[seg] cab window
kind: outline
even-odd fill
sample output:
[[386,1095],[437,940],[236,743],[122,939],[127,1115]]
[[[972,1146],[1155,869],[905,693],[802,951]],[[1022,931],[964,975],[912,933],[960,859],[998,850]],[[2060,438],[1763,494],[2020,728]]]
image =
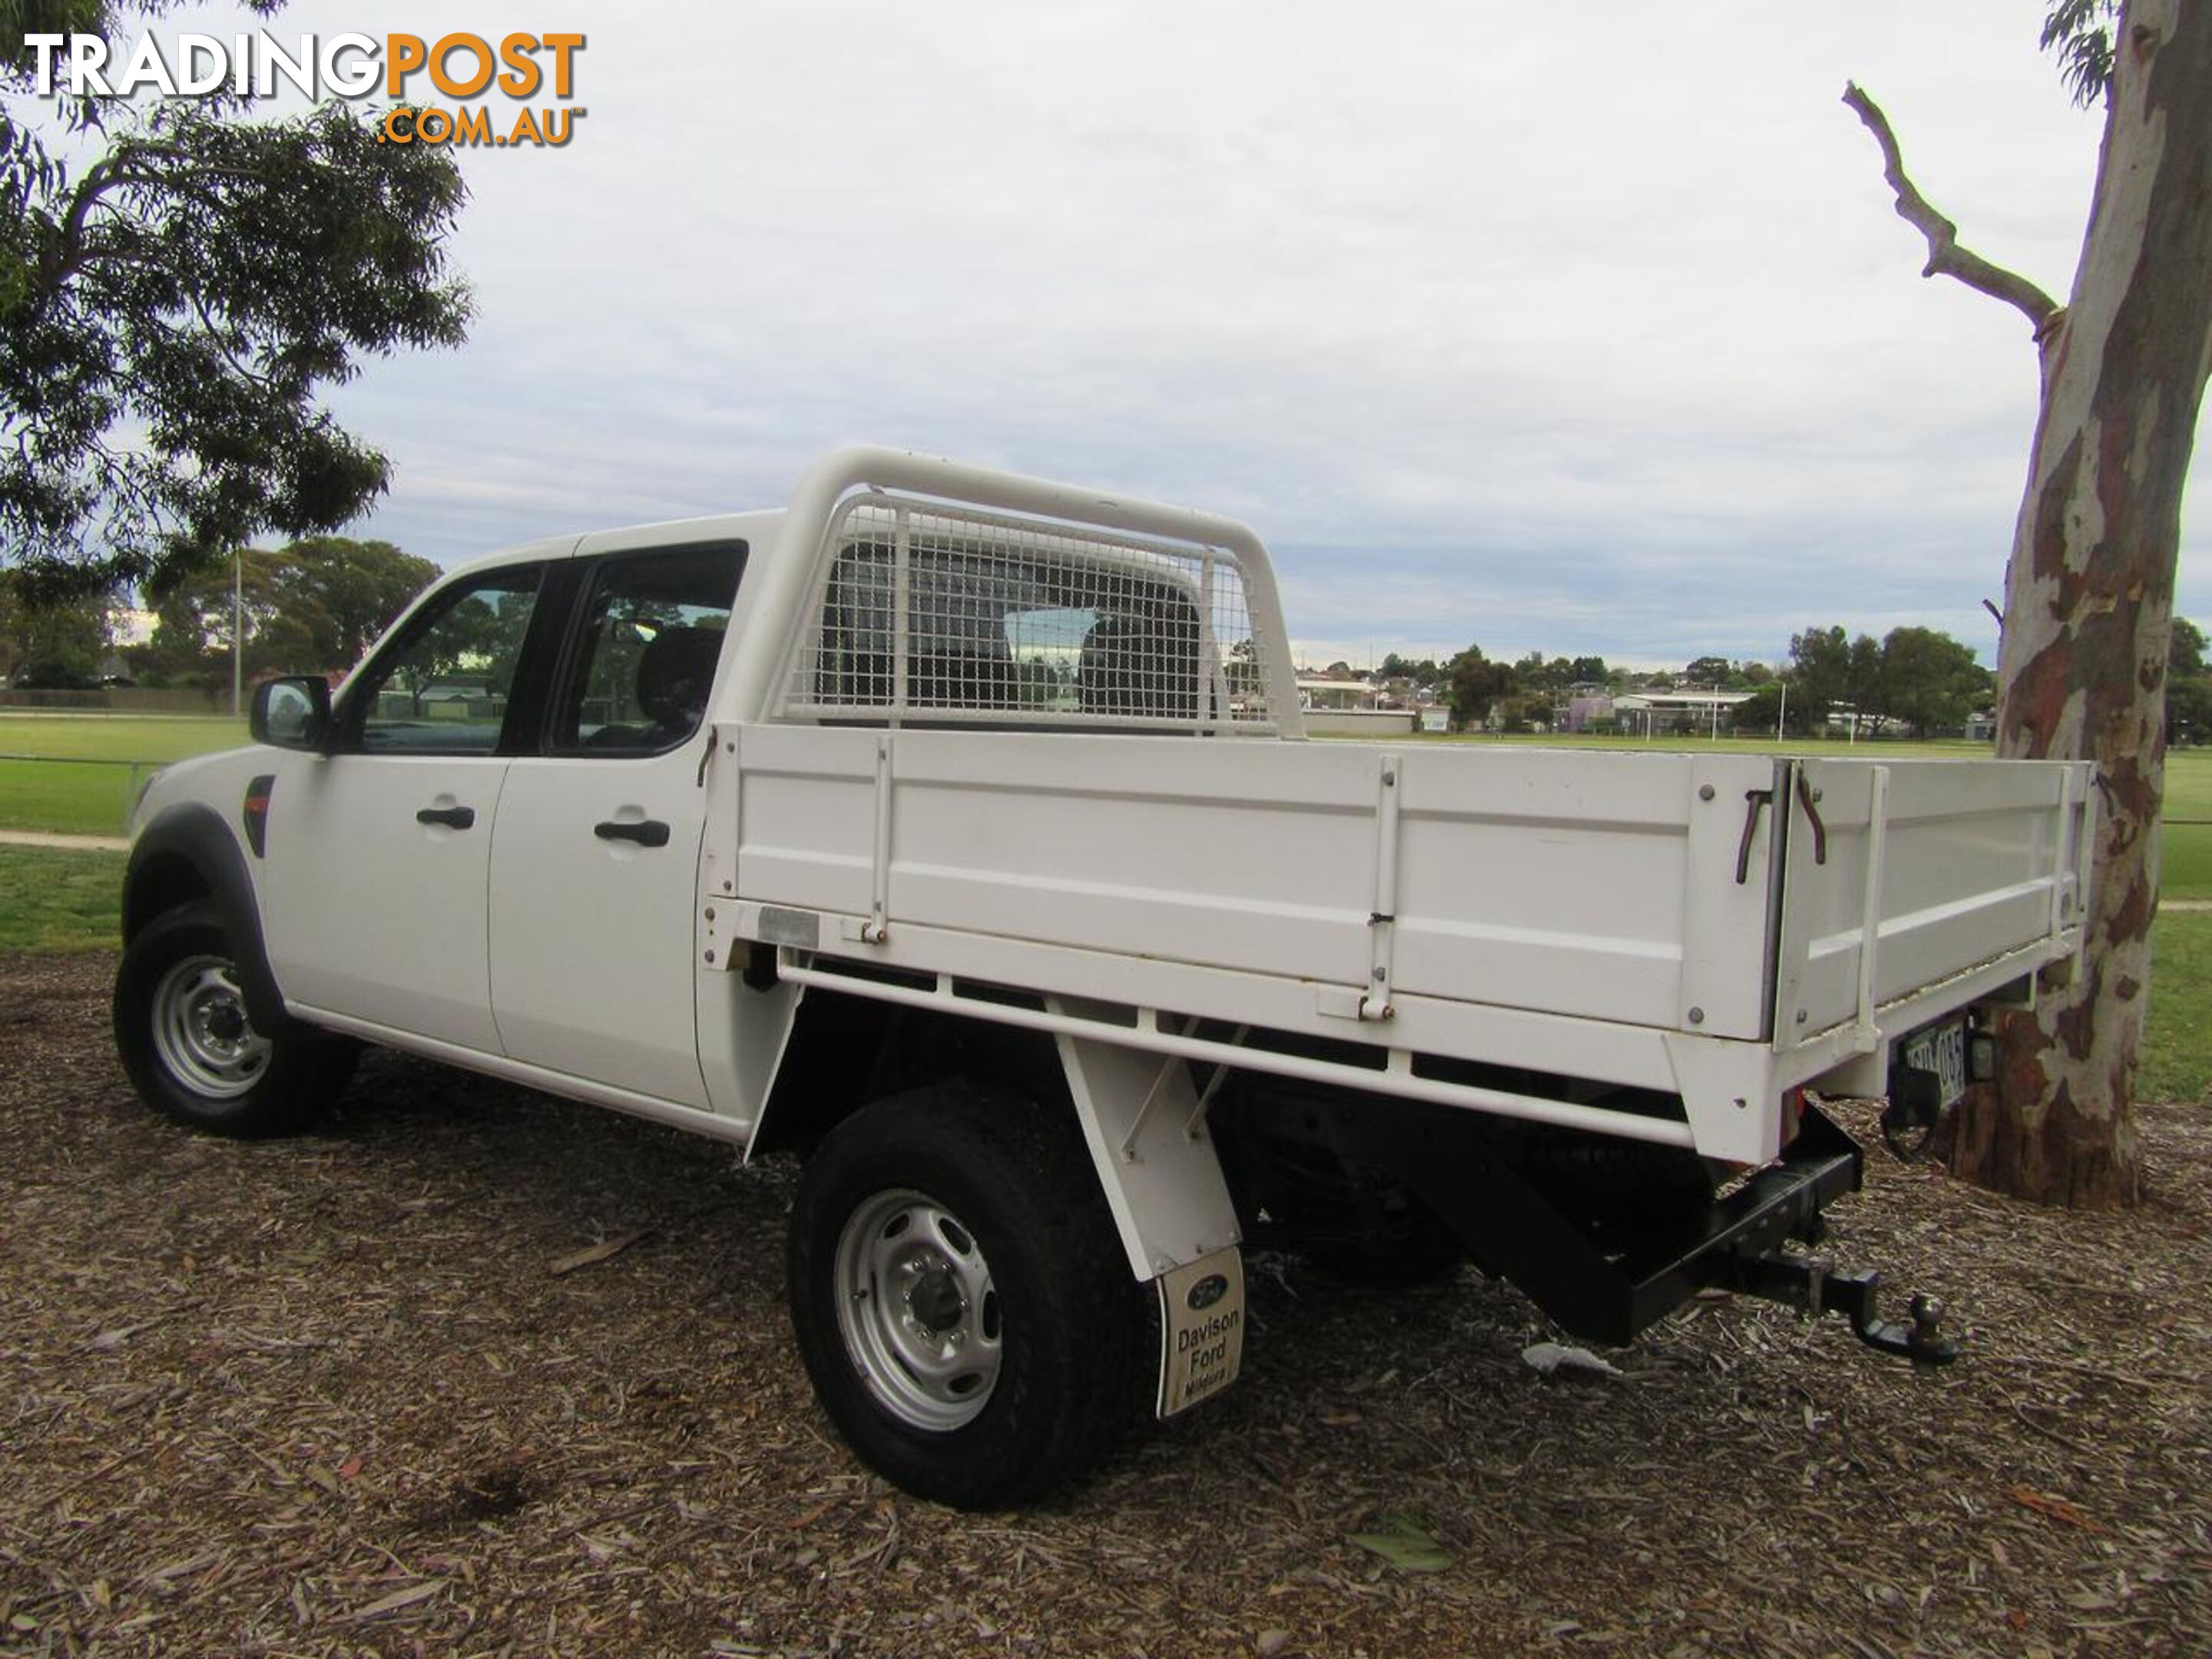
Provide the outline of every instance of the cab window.
[[535,563],[492,571],[464,581],[442,595],[373,662],[364,679],[349,690],[343,728],[344,746],[368,752],[455,755],[491,754],[498,750],[525,643],[545,569]]
[[717,542],[605,559],[590,574],[565,663],[551,699],[546,749],[554,753],[615,757],[660,754],[687,742],[701,726],[719,664],[745,551],[741,542]]

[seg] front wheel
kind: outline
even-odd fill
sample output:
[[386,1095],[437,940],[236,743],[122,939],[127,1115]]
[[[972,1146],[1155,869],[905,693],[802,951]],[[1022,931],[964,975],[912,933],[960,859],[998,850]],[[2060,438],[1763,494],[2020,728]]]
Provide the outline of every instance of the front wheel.
[[878,1102],[838,1125],[806,1164],[792,1219],[787,1261],[792,1316],[802,1356],[825,1412],[865,1462],[909,1492],[960,1508],[999,1508],[1038,1497],[1075,1479],[1102,1456],[1133,1416],[1144,1380],[1145,1307],[1073,1123],[1033,1102],[956,1082]]
[[357,1056],[357,1044],[340,1039],[266,1036],[254,1030],[246,1010],[235,953],[217,906],[204,900],[169,911],[148,925],[126,947],[115,986],[112,1014],[119,1056],[139,1096],[149,1106],[193,1127],[238,1137],[268,1136],[302,1127],[343,1087]]

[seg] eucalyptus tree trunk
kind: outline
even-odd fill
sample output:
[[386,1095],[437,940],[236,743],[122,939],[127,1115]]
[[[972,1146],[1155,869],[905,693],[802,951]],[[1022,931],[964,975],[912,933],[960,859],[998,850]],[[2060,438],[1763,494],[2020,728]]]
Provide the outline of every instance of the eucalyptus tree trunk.
[[1948,274],[2021,308],[2035,324],[2042,370],[2041,406],[2008,572],[1999,668],[1998,753],[2014,758],[2088,758],[2098,763],[2100,821],[2084,958],[2078,971],[2045,970],[2033,1010],[2011,1009],[2000,1018],[1995,1084],[1972,1091],[1949,1139],[1954,1171],[1987,1186],[2046,1202],[2100,1207],[2134,1203],[2142,1189],[2132,1108],[2150,981],[2149,932],[2157,904],[2164,744],[2163,696],[2182,496],[2212,349],[2212,0],[2127,0],[2118,16],[2106,121],[2091,217],[2069,303],[2062,310],[2027,283],[1958,248],[1955,231],[1905,179],[1886,120],[1854,87],[1845,95],[1881,142],[1899,213],[1929,237],[1929,275]]

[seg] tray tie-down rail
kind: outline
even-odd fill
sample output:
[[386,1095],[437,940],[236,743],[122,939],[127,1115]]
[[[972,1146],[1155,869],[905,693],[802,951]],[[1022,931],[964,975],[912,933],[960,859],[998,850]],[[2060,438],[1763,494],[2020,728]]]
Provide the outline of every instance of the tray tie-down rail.
[[1798,1133],[1781,1158],[1711,1205],[1695,1221],[1600,1240],[1523,1177],[1462,1115],[1423,1111],[1350,1114],[1340,1127],[1348,1152],[1395,1176],[1460,1237],[1478,1261],[1515,1283],[1570,1334],[1618,1346],[1705,1289],[1718,1288],[1785,1304],[1808,1316],[1839,1312],[1867,1346],[1927,1367],[1948,1364],[1959,1356],[1959,1343],[1942,1334],[1944,1307],[1932,1297],[1915,1296],[1905,1324],[1881,1319],[1877,1273],[1838,1271],[1828,1261],[1788,1252],[1791,1242],[1815,1246],[1826,1233],[1820,1211],[1863,1184],[1863,1152],[1845,1132],[1808,1103]]

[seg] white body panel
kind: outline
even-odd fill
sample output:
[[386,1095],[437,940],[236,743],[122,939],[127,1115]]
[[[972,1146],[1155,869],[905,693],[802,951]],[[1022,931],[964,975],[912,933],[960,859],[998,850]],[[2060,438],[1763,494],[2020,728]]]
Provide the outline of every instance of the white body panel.
[[[493,839],[489,907],[491,1001],[503,1052],[515,1060],[702,1109],[710,1101],[696,1050],[696,954],[690,948],[704,795],[697,782],[704,737],[666,755],[636,759],[526,758],[513,763]],[[666,823],[670,840],[657,848],[596,836],[601,822]]]
[[[1652,1121],[1436,1084],[1416,1056],[1474,1060],[1686,1096],[1684,1142],[1712,1157],[1758,1163],[1780,1150],[1786,1090],[1906,1030],[2075,947],[2080,843],[2061,843],[2068,768],[1933,764],[1917,772],[1892,816],[1871,1017],[1857,1020],[1856,945],[1866,886],[1868,763],[1820,763],[1838,808],[1826,864],[1814,864],[1805,816],[1747,799],[1790,775],[1768,757],[1179,742],[1136,738],[751,726],[734,732],[739,775],[713,808],[735,818],[736,934],[786,949],[793,969],[838,957],[1365,1045],[1382,1051],[1382,1075],[1340,1067],[1335,1081],[1653,1139]],[[1205,1053],[1141,1016],[1136,1030],[1046,1025],[1197,1059]],[[1784,981],[1792,1021],[1777,1039],[1778,939],[1808,934]]]
[[[1876,1011],[1976,964],[2076,927],[2082,913],[2088,836],[2087,768],[2002,762],[1821,760],[1800,763],[1826,830],[1827,865],[1798,858],[1787,872],[1780,983],[1783,1043],[1805,1042],[1861,1018],[1862,974]],[[1875,949],[1870,963],[1862,953],[1870,914]]]
[[[268,860],[261,883],[264,933],[271,969],[287,999],[309,1015],[333,1012],[484,1054],[501,1052],[492,1015],[486,910],[493,825],[509,762],[499,757],[362,755],[328,757],[294,753],[277,759],[270,815],[270,838],[291,854]],[[417,822],[418,809],[472,810],[475,822],[465,830]]]
[[[915,924],[1299,980],[1361,997],[1373,981],[1383,767],[1399,769],[1393,995],[1419,995],[1755,1038],[1766,944],[1763,857],[1752,887],[1692,893],[1693,820],[1715,817],[1723,792],[1735,799],[1719,837],[1732,860],[1745,779],[1771,784],[1767,760],[1431,748],[1406,755],[1359,745],[1217,744],[1136,738],[749,726],[740,735],[739,897],[762,903],[859,916],[871,911],[878,740],[891,747],[890,913],[893,927]],[[1690,925],[1711,921],[1699,905],[1737,913],[1701,929],[1692,957]],[[1696,798],[1705,777],[1725,779],[1712,805]]]

